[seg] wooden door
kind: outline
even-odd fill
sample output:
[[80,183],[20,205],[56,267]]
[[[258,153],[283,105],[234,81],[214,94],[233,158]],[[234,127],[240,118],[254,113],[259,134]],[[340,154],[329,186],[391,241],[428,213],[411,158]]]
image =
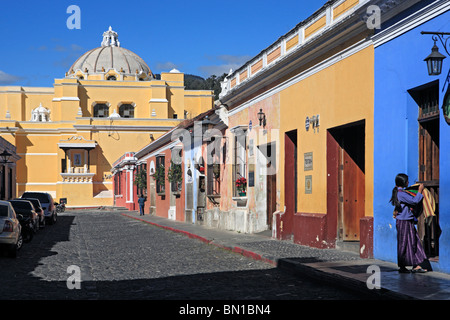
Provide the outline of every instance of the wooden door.
[[[440,132],[439,129],[440,116],[439,109],[439,91],[438,82],[432,82],[424,87],[410,92],[417,103],[419,107],[419,115],[418,119],[419,125],[419,167],[418,182],[423,183],[430,192],[435,201],[435,216],[425,223],[423,216],[419,218],[419,222],[417,228],[426,253],[429,258],[437,258],[439,255],[439,239],[441,231],[439,225],[439,147]],[[415,181],[410,181],[411,185]]]
[[343,241],[360,241],[360,219],[364,217],[365,213],[365,180],[364,173],[354,160],[344,148],[343,151],[343,214]]
[[282,238],[287,239],[291,236],[293,228],[293,218],[297,208],[297,130],[293,130],[285,133],[285,155],[284,164],[285,196],[285,216],[283,220],[283,225]]
[[339,143],[338,152],[338,227],[338,239],[345,241],[360,241],[360,219],[365,216],[365,128],[364,123],[334,129],[333,134]]
[[267,200],[267,223],[270,230],[272,230],[273,214],[276,210],[276,195],[277,191],[276,182],[276,169],[275,158],[276,160],[275,153],[276,149],[275,144],[268,144],[267,147],[267,161],[268,159],[267,166],[266,176],[267,182],[266,180]]

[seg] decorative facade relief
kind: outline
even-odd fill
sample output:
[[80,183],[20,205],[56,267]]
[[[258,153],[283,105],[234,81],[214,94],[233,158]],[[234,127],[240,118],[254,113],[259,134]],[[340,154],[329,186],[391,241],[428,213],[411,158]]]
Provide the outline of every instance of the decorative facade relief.
[[42,106],[42,103],[40,103],[39,107],[36,108],[32,110],[32,116],[30,121],[39,122],[51,122],[50,117],[50,113],[52,112],[48,109]]

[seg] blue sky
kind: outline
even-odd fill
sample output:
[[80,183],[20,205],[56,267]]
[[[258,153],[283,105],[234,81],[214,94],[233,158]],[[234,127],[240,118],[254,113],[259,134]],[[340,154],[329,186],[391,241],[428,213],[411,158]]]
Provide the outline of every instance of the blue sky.
[[[0,0],[0,85],[42,86],[51,87],[55,78],[63,78],[65,73],[77,58],[87,51],[100,46],[103,32],[110,26],[118,33],[121,46],[134,52],[143,58],[154,73],[169,71],[174,67],[187,74],[193,74],[207,77],[213,74],[219,75],[231,68],[235,69],[275,41],[325,4],[327,0],[239,0],[217,1],[219,0],[159,1],[112,0],[108,1],[62,0],[14,1]],[[71,16],[66,9],[71,5],[77,5],[81,11],[81,29],[67,29],[67,21]]]

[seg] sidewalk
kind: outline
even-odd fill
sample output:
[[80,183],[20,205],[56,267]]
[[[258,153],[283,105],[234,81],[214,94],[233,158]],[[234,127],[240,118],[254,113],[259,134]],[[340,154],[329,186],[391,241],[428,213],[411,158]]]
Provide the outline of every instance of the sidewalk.
[[[380,295],[384,298],[391,299],[449,300],[450,300],[450,275],[444,273],[432,272],[421,274],[399,274],[397,264],[374,259],[361,259],[358,254],[334,249],[317,249],[295,244],[293,242],[276,240],[266,235],[258,234],[246,234],[209,228],[149,215],[140,216],[137,211],[125,211],[121,215],[143,221],[152,225],[185,235],[215,246],[258,260],[266,262],[290,272],[299,273],[362,291]],[[381,289],[368,289],[367,281],[372,274],[367,268],[372,265],[377,266],[381,272],[380,283]],[[377,284],[373,280],[369,283]]]

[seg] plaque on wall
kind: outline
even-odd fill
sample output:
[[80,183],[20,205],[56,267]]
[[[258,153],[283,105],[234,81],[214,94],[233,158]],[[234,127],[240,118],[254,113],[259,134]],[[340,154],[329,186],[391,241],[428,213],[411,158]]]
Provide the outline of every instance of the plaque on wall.
[[312,176],[310,175],[306,176],[305,177],[305,194],[312,194]]
[[313,170],[313,152],[307,152],[309,153],[304,153],[304,171],[309,171]]

